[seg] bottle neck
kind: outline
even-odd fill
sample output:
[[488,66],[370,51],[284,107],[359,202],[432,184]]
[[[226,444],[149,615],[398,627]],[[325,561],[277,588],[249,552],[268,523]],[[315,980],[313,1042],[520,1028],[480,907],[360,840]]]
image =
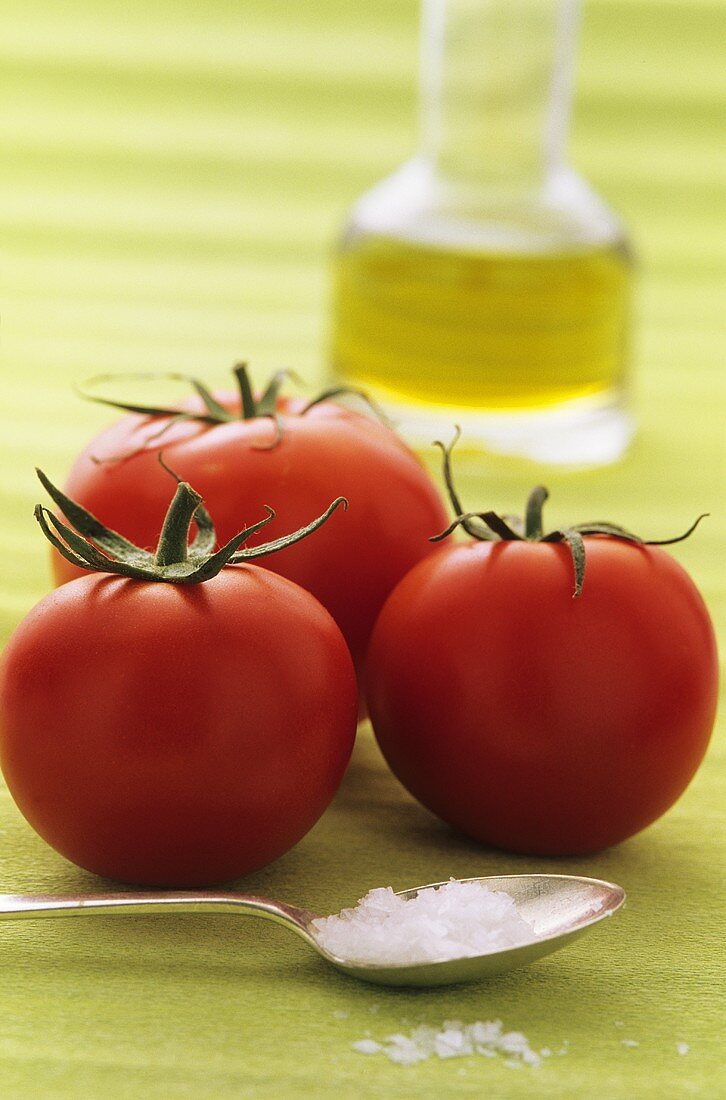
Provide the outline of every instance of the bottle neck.
[[567,136],[572,62],[579,0],[423,0],[421,64],[422,152],[440,176],[453,182],[490,187],[526,189],[540,185],[552,170],[563,162]]

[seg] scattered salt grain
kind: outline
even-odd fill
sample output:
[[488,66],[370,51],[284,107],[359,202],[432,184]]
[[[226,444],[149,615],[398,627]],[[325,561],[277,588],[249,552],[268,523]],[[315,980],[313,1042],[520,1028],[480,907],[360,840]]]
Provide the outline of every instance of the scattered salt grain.
[[346,1010],[337,1010],[332,1013],[334,1018],[342,1020],[349,1018],[350,1012]]
[[504,1054],[506,1067],[519,1069],[526,1066],[537,1069],[546,1055],[545,1051],[537,1052],[531,1048],[527,1039],[521,1032],[504,1032],[502,1022],[498,1020],[465,1024],[457,1020],[445,1021],[439,1029],[426,1025],[417,1026],[407,1035],[400,1033],[389,1035],[381,1043],[366,1038],[353,1044],[353,1049],[362,1054],[382,1054],[398,1065],[411,1065],[432,1057],[446,1059],[478,1055],[491,1058]]
[[383,1049],[379,1044],[371,1039],[364,1039],[353,1043],[353,1049],[362,1054],[373,1054],[377,1053]]
[[341,959],[362,964],[383,965],[406,965],[474,956],[521,945],[538,939],[534,929],[519,913],[512,898],[504,892],[490,890],[484,883],[453,880],[439,887],[428,887],[407,899],[394,893],[391,887],[371,890],[354,908],[344,909],[338,914],[312,921],[320,943],[329,953]]
[[685,1042],[680,1041],[676,1043],[676,1048],[678,1055],[682,1056],[686,1055],[690,1052],[690,1048],[689,1044]]
[[622,1046],[630,1049],[634,1049],[639,1047],[639,1042],[632,1039],[624,1039],[620,1041]]

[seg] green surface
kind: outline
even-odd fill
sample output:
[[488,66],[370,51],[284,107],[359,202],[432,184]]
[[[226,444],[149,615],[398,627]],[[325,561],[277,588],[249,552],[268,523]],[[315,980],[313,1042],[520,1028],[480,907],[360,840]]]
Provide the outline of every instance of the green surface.
[[[417,6],[414,0],[323,0],[295,5],[274,0],[35,3],[5,0],[0,45],[0,235],[2,251],[2,364],[0,458],[0,629],[4,636],[48,587],[45,550],[33,527],[34,464],[60,479],[81,442],[109,418],[73,397],[70,383],[100,369],[202,369],[213,383],[243,354],[263,372],[286,363],[315,378],[324,359],[328,251],[350,201],[413,149]],[[717,734],[703,768],[676,808],[645,834],[599,857],[558,862],[517,859],[484,850],[446,830],[402,793],[364,730],[342,790],[327,816],[295,850],[243,887],[331,912],[378,883],[401,888],[447,877],[553,869],[612,878],[630,893],[626,911],[563,954],[486,985],[418,994],[369,989],[330,971],[284,930],[218,917],[108,919],[1,926],[0,1092],[5,1096],[113,1097],[492,1096],[717,1097],[725,1089],[718,1038],[723,995],[724,738]],[[672,550],[701,586],[723,641],[726,622],[722,326],[724,147],[720,130],[725,84],[721,52],[726,5],[698,0],[592,0],[586,4],[573,135],[573,160],[631,225],[640,257],[636,351],[637,443],[625,461],[607,470],[551,476],[550,522],[602,514],[658,538],[680,529],[703,509],[713,513],[690,541]],[[507,1069],[501,1061],[465,1059],[403,1067],[352,1052],[353,1040],[449,1019],[501,1019],[539,1045],[570,1048],[538,1071]],[[93,888],[93,879],[60,860],[31,833],[4,792],[0,805],[0,890],[33,891]],[[467,502],[518,508],[534,473],[528,466],[491,460],[470,471],[461,488]]]

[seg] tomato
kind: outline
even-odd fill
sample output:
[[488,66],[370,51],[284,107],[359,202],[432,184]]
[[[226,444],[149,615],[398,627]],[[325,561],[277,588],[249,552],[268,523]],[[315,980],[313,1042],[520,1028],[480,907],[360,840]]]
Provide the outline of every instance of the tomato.
[[[209,424],[193,420],[170,424],[170,417],[133,414],[118,420],[91,442],[74,464],[65,490],[110,527],[124,532],[142,547],[153,544],[167,505],[167,479],[156,458],[161,449],[167,464],[199,491],[212,512],[221,542],[239,530],[242,520],[259,516],[262,503],[277,510],[277,520],[269,529],[269,537],[302,525],[340,494],[350,501],[348,513],[335,515],[315,537],[266,558],[265,566],[305,587],[329,610],[344,634],[360,676],[371,631],[382,604],[399,579],[434,547],[427,540],[446,524],[446,515],[438,493],[422,464],[389,428],[365,415],[326,401],[303,412],[303,402],[279,398],[280,439],[275,446],[276,428],[268,415]],[[72,565],[56,557],[53,570],[59,584],[77,575]],[[227,409],[239,415],[240,397],[217,395]]]
[[353,666],[342,635],[328,612],[300,586],[255,565],[231,565],[204,583],[168,583],[90,573],[45,596],[18,627],[6,647],[0,669],[0,762],[11,793],[28,822],[57,852],[94,873],[129,883],[200,887],[237,878],[278,858],[307,833],[334,796],[351,754],[357,718],[357,692]]
[[510,851],[538,855],[572,855],[600,850],[630,837],[664,813],[684,791],[704,756],[714,720],[717,690],[717,661],[714,634],[705,605],[687,573],[662,549],[614,537],[584,535],[586,570],[581,595],[573,599],[573,559],[566,544],[520,538],[453,544],[415,567],[390,595],[374,630],[368,661],[368,703],[375,734],[389,766],[410,793],[441,819],[484,843]]

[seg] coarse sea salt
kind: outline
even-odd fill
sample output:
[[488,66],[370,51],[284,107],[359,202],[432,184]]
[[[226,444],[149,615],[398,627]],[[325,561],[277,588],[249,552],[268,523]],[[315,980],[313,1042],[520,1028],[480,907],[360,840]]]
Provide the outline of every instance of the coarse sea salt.
[[409,1034],[397,1033],[388,1036],[381,1042],[368,1038],[353,1043],[353,1050],[366,1055],[381,1054],[398,1065],[412,1065],[432,1057],[445,1059],[479,1055],[490,1058],[503,1056],[505,1065],[511,1068],[529,1067],[538,1068],[550,1053],[546,1048],[539,1052],[532,1049],[525,1035],[516,1031],[505,1032],[501,1020],[465,1024],[457,1020],[447,1020],[440,1028],[424,1025],[414,1028]]
[[338,914],[312,921],[319,942],[325,950],[338,958],[357,963],[375,965],[402,965],[442,961],[479,955],[522,945],[538,939],[534,929],[519,913],[512,898],[504,892],[491,890],[482,882],[453,880],[438,887],[427,887],[408,899],[398,895],[390,887],[371,890],[354,908],[344,909]]

